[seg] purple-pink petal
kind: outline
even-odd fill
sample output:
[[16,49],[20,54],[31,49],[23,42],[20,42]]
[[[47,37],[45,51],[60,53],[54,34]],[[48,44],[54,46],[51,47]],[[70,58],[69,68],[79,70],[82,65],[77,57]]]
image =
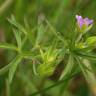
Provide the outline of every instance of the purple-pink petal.
[[82,28],[83,25],[90,26],[88,25],[93,24],[93,20],[87,19],[89,18],[84,18],[84,20],[82,16],[76,15],[77,22],[80,28]]
[[91,24],[93,24],[93,20],[89,20],[88,18],[85,18],[84,21],[87,26]]
[[82,17],[83,16],[80,16],[76,15],[77,23],[78,23],[80,28],[82,28],[83,23],[84,25],[84,21]]

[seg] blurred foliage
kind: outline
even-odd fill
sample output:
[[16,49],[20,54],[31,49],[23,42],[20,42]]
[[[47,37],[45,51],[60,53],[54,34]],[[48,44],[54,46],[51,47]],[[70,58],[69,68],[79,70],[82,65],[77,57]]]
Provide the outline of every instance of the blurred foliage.
[[[72,32],[74,29],[76,23],[75,16],[77,14],[81,15],[85,17],[89,17],[93,19],[94,21],[94,25],[91,31],[88,35],[90,36],[96,35],[95,31],[96,27],[95,18],[96,20],[96,0],[0,0],[0,43],[0,69],[1,67],[0,74],[0,96],[91,96],[91,93],[86,82],[81,73],[80,68],[77,68],[77,63],[73,69],[72,65],[73,59],[68,57],[65,53],[66,50],[63,49],[65,45],[67,46],[64,41],[65,40],[61,40],[65,38],[67,39],[73,36]],[[96,66],[96,55],[92,56],[94,55],[87,54],[87,57],[93,59],[91,60],[92,66],[94,67],[94,71]],[[66,78],[63,78],[60,82],[59,78],[62,72],[65,74]],[[60,49],[61,50],[54,50],[52,49],[50,53],[50,46],[56,48]],[[48,74],[47,75],[47,77],[42,76],[38,76],[38,71],[44,75]],[[78,70],[75,72],[70,76],[71,72],[71,69]],[[6,3],[6,1],[12,2],[8,4],[5,7],[2,5]],[[68,69],[64,70],[63,72],[63,70],[68,63]],[[80,55],[85,56],[86,54],[77,53]],[[96,52],[96,49],[93,49],[94,53]],[[45,66],[44,69],[41,69],[42,66]],[[51,56],[55,56],[55,58],[51,58]],[[50,66],[51,62],[52,62],[53,66]],[[59,45],[56,44],[60,41]],[[5,49],[9,49],[10,50],[5,50]],[[85,34],[85,38],[87,37]],[[60,48],[62,47],[62,51]],[[55,62],[52,61],[54,59]],[[56,31],[57,33],[53,32]],[[42,62],[42,65],[38,65],[41,64]],[[67,77],[66,75],[68,72]],[[69,60],[69,62],[66,61]],[[12,18],[10,17],[13,16]],[[58,38],[59,40],[56,39]],[[91,42],[89,39],[88,40]],[[21,55],[22,52],[22,57]],[[57,57],[58,54],[58,59]],[[50,61],[47,60],[52,60]]]

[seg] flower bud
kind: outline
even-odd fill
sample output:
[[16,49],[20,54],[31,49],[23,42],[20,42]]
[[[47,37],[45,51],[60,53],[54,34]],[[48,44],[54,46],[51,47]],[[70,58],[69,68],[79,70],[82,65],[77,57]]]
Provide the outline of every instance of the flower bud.
[[92,37],[88,37],[86,41],[86,44],[89,46],[96,46],[96,36],[90,36]]

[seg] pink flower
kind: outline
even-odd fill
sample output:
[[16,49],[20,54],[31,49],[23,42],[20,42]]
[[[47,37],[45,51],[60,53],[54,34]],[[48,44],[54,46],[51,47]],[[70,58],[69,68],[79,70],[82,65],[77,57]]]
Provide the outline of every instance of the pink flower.
[[88,26],[93,24],[93,20],[91,20],[87,18],[83,18],[82,16],[76,15],[77,22],[80,28],[81,29],[84,24],[87,28]]

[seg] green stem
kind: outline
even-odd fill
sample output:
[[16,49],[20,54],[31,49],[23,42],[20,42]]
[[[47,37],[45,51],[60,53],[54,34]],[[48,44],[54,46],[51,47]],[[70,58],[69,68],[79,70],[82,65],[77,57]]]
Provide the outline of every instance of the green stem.
[[6,96],[10,96],[10,86],[7,78],[6,80]]
[[[82,62],[80,58],[77,58],[77,61],[83,73],[86,80],[91,91],[93,95],[91,96],[96,96],[96,78],[90,63],[87,59],[83,59]],[[82,67],[85,66],[86,66],[86,68]],[[82,65],[82,64],[83,64],[84,65]]]
[[67,77],[68,78],[63,78],[65,79],[61,80],[54,84],[49,86],[49,87],[43,89],[34,93],[33,93],[30,95],[28,96],[36,96],[36,95],[49,90],[52,88],[53,88],[67,81],[68,80],[69,80],[77,75],[79,73],[76,73],[72,75]]
[[77,44],[81,39],[83,34],[81,33],[78,37],[76,41]]
[[[88,69],[84,70],[86,71],[87,78],[86,79],[92,92],[93,96],[96,96],[96,78],[91,66],[89,61],[86,59],[85,60],[84,58],[83,63]],[[90,69],[92,71],[87,70]]]

